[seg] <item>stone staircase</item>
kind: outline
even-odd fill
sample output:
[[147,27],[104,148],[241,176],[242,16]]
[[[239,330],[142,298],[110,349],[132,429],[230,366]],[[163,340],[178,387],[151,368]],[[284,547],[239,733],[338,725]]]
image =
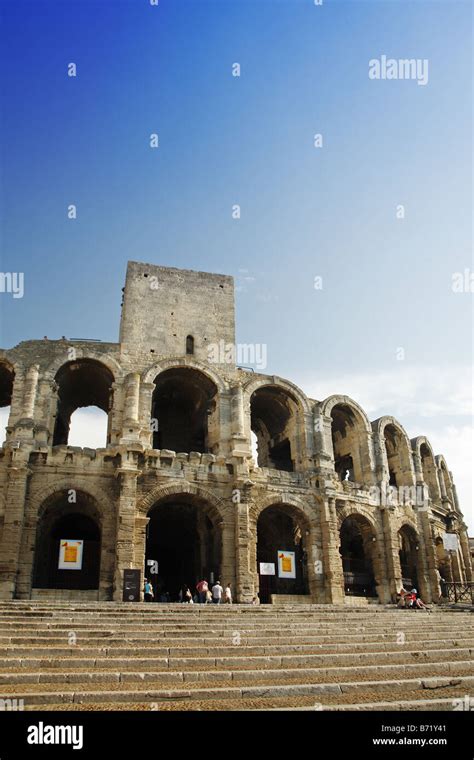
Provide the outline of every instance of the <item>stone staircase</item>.
[[474,704],[474,614],[437,608],[431,613],[371,605],[351,608],[322,605],[217,606],[38,601],[0,602],[0,702],[6,709],[19,704],[24,710],[295,710],[453,710],[456,704]]

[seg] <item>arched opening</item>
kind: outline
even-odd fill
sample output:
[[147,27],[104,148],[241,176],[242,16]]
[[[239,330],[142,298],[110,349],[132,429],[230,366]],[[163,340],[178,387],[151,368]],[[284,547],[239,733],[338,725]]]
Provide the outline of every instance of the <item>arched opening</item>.
[[94,500],[86,494],[76,492],[76,503],[69,503],[68,492],[53,496],[44,507],[38,523],[33,576],[33,587],[37,589],[53,589],[94,590],[99,588],[101,548],[101,531]]
[[433,455],[426,443],[422,443],[419,450],[423,475],[423,480],[428,488],[430,498],[435,502],[439,500],[439,487],[436,474],[436,468]]
[[[107,433],[101,446],[106,446],[110,439],[110,424],[109,413],[112,407],[112,387],[114,380],[113,375],[107,367],[98,361],[87,359],[81,359],[63,365],[57,373],[55,378],[58,388],[58,401],[53,440],[53,445],[63,445],[68,444],[72,414],[79,408],[96,407],[104,412],[108,417]],[[89,439],[85,435],[83,445],[89,445]],[[92,444],[90,448],[97,448]]]
[[399,555],[403,587],[407,589],[415,588],[419,588],[418,560],[419,550],[419,546],[416,532],[409,526],[405,525],[399,531]]
[[217,453],[219,437],[217,398],[217,389],[214,383],[204,374],[196,369],[179,367],[166,370],[155,379],[155,389],[152,402],[152,418],[157,421],[157,427],[153,435],[153,449],[167,449],[177,452],[186,452]]
[[286,471],[294,471],[297,454],[297,425],[299,406],[295,399],[286,391],[280,388],[272,386],[265,386],[254,391],[250,399],[251,415],[251,430],[256,435],[258,466]]
[[[305,544],[309,529],[305,516],[298,510],[286,505],[267,506],[260,514],[257,523],[257,568],[259,575],[259,597],[261,603],[271,603],[271,594],[300,595],[309,593],[307,569],[307,555]],[[274,574],[267,573],[272,564],[274,568]]]
[[364,423],[351,407],[346,404],[338,404],[333,407],[331,414],[332,421],[331,425],[332,439],[336,473],[341,481],[347,480],[361,483],[365,482],[363,461],[364,451],[364,447],[367,448],[367,435],[364,436]]
[[368,520],[360,515],[350,515],[343,520],[340,530],[340,552],[343,570],[345,594],[353,596],[377,597],[373,558],[376,545],[375,534]]
[[410,453],[407,441],[399,428],[392,424],[386,424],[384,431],[384,438],[389,474],[389,485],[395,487],[400,487],[405,486],[409,487],[414,485],[410,469]]
[[452,573],[449,554],[445,549],[442,538],[438,537],[435,541],[435,549],[437,568],[441,577],[440,582],[441,589],[441,594],[444,598],[447,596],[445,582],[452,582]]
[[453,510],[454,510],[454,500],[452,488],[451,479],[445,463],[442,459],[440,465],[440,475],[442,479],[447,500],[448,500]]
[[[159,601],[168,593],[170,601],[177,601],[180,589],[184,585],[188,586],[194,596],[197,581],[204,579],[211,583],[217,580],[227,580],[219,577],[221,561],[221,526],[219,520],[206,503],[189,497],[172,496],[161,501],[150,509],[148,514],[149,518],[146,535],[145,574],[151,581],[155,590],[155,600]],[[158,563],[157,573],[154,572],[152,562]]]
[[14,370],[5,363],[0,363],[0,445],[3,444],[6,438],[6,431],[10,414],[14,379]]
[[97,407],[91,406],[92,407],[80,408],[71,414],[68,440],[68,444],[72,446],[95,448],[103,448],[107,440],[108,422],[108,415],[102,410]]
[[194,337],[190,335],[189,334],[186,338],[186,354],[189,355],[193,355],[194,353]]

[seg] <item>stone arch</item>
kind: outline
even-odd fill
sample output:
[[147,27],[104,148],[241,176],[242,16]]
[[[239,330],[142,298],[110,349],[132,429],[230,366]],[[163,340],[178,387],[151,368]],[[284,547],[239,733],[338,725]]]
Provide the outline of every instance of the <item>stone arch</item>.
[[415,476],[411,444],[405,429],[394,417],[384,416],[372,422],[372,427],[378,442],[379,454],[379,466],[392,486],[399,487],[407,487],[411,488],[415,486]]
[[226,516],[227,508],[222,500],[215,496],[212,492],[207,489],[189,482],[173,481],[165,485],[158,486],[146,494],[137,504],[137,512],[145,517],[155,504],[168,498],[177,497],[193,497],[202,502],[206,502],[209,506],[209,513],[215,521],[219,524],[223,522]]
[[271,377],[262,376],[264,377],[250,378],[247,382],[243,384],[243,390],[248,402],[255,391],[266,386],[272,386],[283,390],[292,395],[299,405],[302,412],[311,415],[311,405],[310,401],[304,392],[295,384],[287,380],[275,376]]
[[362,484],[371,484],[373,480],[372,430],[367,416],[363,409],[354,401],[347,396],[335,395],[329,397],[315,408],[321,414],[324,421],[329,421],[331,433],[327,435],[327,440],[334,463],[334,469],[340,481],[346,479]]
[[57,493],[74,489],[86,493],[95,501],[99,508],[100,515],[102,520],[106,520],[109,515],[111,515],[110,519],[114,520],[113,510],[110,509],[112,501],[110,495],[95,484],[91,483],[89,479],[74,475],[69,478],[63,478],[47,485],[39,488],[32,487],[27,499],[27,505],[30,510],[38,516],[41,514],[41,505]]
[[[292,496],[269,494],[251,507],[250,514],[251,532],[255,538],[252,554],[258,580],[259,594],[261,603],[269,603],[273,594],[300,595],[308,595],[314,584],[308,568],[308,556],[311,552],[312,516],[306,504],[301,500]],[[279,577],[278,570],[275,575],[259,574],[260,563],[273,563],[276,569],[279,560],[279,551],[294,553],[294,577]]]
[[439,502],[441,496],[437,474],[435,456],[431,444],[426,436],[419,436],[411,440],[413,453],[418,458],[421,469],[421,474],[424,482],[428,489],[430,497],[433,502]]
[[327,417],[330,417],[333,409],[336,405],[346,406],[352,409],[362,423],[365,431],[368,435],[372,435],[372,428],[368,417],[365,411],[358,403],[348,396],[344,395],[333,394],[325,399],[325,400],[316,404],[320,409],[322,414]]
[[301,470],[307,457],[308,447],[305,422],[305,417],[309,408],[309,402],[302,400],[300,390],[285,381],[259,378],[246,384],[243,391],[247,433],[249,437],[255,436],[257,466],[287,471]]
[[91,348],[84,348],[65,342],[64,349],[65,353],[73,347],[76,353],[75,359],[65,359],[63,354],[54,358],[54,359],[41,373],[42,377],[48,379],[53,380],[62,367],[73,362],[84,360],[90,360],[104,365],[109,371],[114,378],[114,382],[118,382],[125,373],[118,361],[110,354],[96,351]]
[[452,478],[445,459],[443,455],[437,455],[435,458],[435,462],[437,467],[441,494],[442,499],[446,498],[450,503],[453,510],[455,510],[455,504]]
[[145,384],[151,384],[160,374],[169,369],[186,367],[200,372],[215,384],[220,394],[227,392],[228,385],[224,378],[217,372],[191,355],[176,357],[160,361],[154,364],[143,371],[141,375],[141,381]]
[[282,492],[272,492],[263,497],[252,502],[249,508],[249,521],[255,525],[261,513],[268,507],[278,504],[290,508],[295,514],[300,513],[302,517],[308,524],[313,520],[317,518],[317,515],[312,504],[293,494]]
[[171,601],[179,601],[179,593],[184,583],[194,595],[196,583],[203,579],[213,582],[219,579],[219,573],[224,569],[228,576],[228,568],[223,566],[222,554],[225,520],[221,501],[207,490],[191,483],[174,482],[163,486],[155,488],[139,501],[137,512],[137,526],[144,526],[143,551],[146,573],[150,563],[157,562],[160,569],[155,581],[155,590],[158,596],[165,598],[168,594]]
[[[110,499],[100,490],[74,478],[73,482],[64,479],[41,489],[32,492],[28,498],[23,544],[26,556],[31,556],[31,566],[21,568],[19,580],[20,586],[28,591],[34,583],[41,588],[45,579],[50,578],[44,587],[49,588],[58,588],[82,589],[80,576],[67,576],[69,580],[58,580],[57,568],[54,569],[57,551],[55,532],[61,521],[78,526],[79,532],[86,530],[86,537],[85,551],[92,552],[90,540],[95,541],[94,558],[91,553],[89,560],[85,554],[86,568],[89,562],[93,563],[96,576],[96,586],[98,597],[105,599],[110,597],[112,589],[113,571],[113,550],[115,543],[115,526],[113,513],[110,509]],[[67,496],[72,489],[76,492],[76,502],[69,503]],[[94,524],[97,530],[96,539],[87,533]],[[54,563],[48,568],[43,566],[44,561]],[[68,538],[82,538],[82,534]]]
[[53,445],[67,445],[68,441],[72,415],[78,410],[88,407],[97,407],[106,415],[105,419],[107,424],[106,446],[110,441],[111,418],[113,389],[115,384],[115,375],[102,360],[84,356],[62,363],[54,376],[57,397],[56,410],[54,421]]
[[344,591],[347,596],[358,596],[371,597],[377,595],[380,601],[384,601],[384,591],[386,584],[386,575],[384,557],[383,535],[378,529],[370,509],[351,504],[337,510],[338,520],[339,546],[344,582]]
[[410,585],[419,588],[424,584],[424,570],[421,559],[422,545],[420,534],[413,520],[403,519],[399,524],[397,533],[399,540],[399,552],[400,566],[402,578],[402,584],[405,588]]
[[190,362],[182,363],[178,366],[174,363],[170,366],[161,370],[154,379],[151,397],[151,419],[156,422],[152,443],[153,449],[167,449],[179,452],[196,452],[218,454],[221,446],[220,399],[219,386],[214,380],[210,373],[194,366]]

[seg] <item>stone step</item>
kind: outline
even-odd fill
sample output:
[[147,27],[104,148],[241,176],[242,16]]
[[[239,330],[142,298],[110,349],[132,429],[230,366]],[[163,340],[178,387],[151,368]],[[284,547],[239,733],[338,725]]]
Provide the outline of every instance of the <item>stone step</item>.
[[438,690],[454,688],[464,689],[464,694],[474,686],[474,675],[464,676],[420,678],[400,678],[396,680],[361,681],[333,683],[272,684],[257,686],[246,686],[198,687],[191,689],[188,684],[185,688],[128,690],[71,690],[63,689],[59,692],[37,691],[16,691],[7,695],[11,699],[23,699],[27,706],[38,705],[46,706],[51,702],[64,704],[81,703],[85,702],[99,704],[121,702],[158,701],[214,700],[258,698],[312,696],[324,698],[325,695],[355,695],[365,692],[405,696],[408,692],[423,692],[427,690]]
[[25,658],[18,657],[0,658],[0,672],[10,668],[31,669],[38,668],[50,670],[68,668],[118,669],[137,668],[145,670],[153,670],[165,668],[177,670],[192,669],[204,669],[251,668],[285,667],[330,666],[337,663],[342,666],[366,664],[377,664],[404,663],[408,661],[427,662],[468,660],[472,659],[474,652],[473,648],[412,649],[407,646],[400,645],[395,649],[382,652],[372,652],[357,654],[350,652],[345,653],[291,654],[259,656],[249,656],[245,650],[234,652],[235,656],[222,658],[208,657],[144,657],[142,651],[123,657],[98,657],[76,656],[76,652],[71,652],[71,656],[63,659],[32,656]]
[[[2,687],[23,684],[52,684],[129,683],[151,681],[155,682],[178,683],[201,681],[254,681],[258,680],[269,681],[275,680],[301,679],[302,673],[300,668],[282,668],[277,669],[243,670],[222,670],[172,671],[166,670],[116,671],[103,669],[99,672],[89,671],[75,671],[45,672],[41,671],[21,673],[0,673],[0,693]],[[375,680],[404,676],[408,677],[417,676],[429,677],[435,675],[453,676],[469,673],[473,666],[473,659],[468,659],[448,663],[440,662],[406,663],[379,665],[363,665],[359,663],[353,666],[317,668],[304,668],[304,678],[309,682],[316,682],[321,679],[338,677],[348,681],[357,678],[369,678]]]
[[[166,639],[174,645],[201,645],[206,643],[215,644],[234,640],[237,634],[241,643],[281,643],[286,644],[291,642],[312,643],[362,643],[367,641],[380,642],[396,638],[402,633],[413,641],[449,640],[461,634],[449,629],[422,630],[405,627],[391,630],[381,630],[345,633],[322,633],[315,631],[286,633],[273,631],[261,632],[233,628],[220,631],[212,630],[182,632],[178,631],[168,632],[161,629],[148,629],[144,631],[109,629],[100,630],[84,629],[66,627],[62,630],[38,630],[26,632],[22,631],[13,631],[6,635],[0,631],[0,647],[12,644],[25,645],[29,644],[42,645],[64,644],[64,640],[73,632],[84,644],[105,642],[109,644],[120,643],[124,641],[140,644]],[[474,631],[462,629],[463,638],[474,637]]]
[[[397,651],[405,645],[392,642],[371,642],[362,643],[322,644],[285,643],[257,645],[218,645],[211,647],[198,647],[194,645],[188,647],[168,646],[154,642],[147,642],[146,647],[147,652],[153,651],[154,656],[175,657],[227,657],[267,655],[296,652],[312,654],[328,651],[340,652],[348,648],[353,652]],[[81,644],[58,646],[10,646],[0,647],[0,658],[36,656],[61,657],[79,656],[81,654],[92,656],[102,656],[107,655],[133,657],[129,647],[123,645],[123,640],[120,646],[94,646],[86,647]],[[452,647],[474,647],[474,638],[441,639],[425,641],[423,647],[425,651],[445,644],[445,649]]]

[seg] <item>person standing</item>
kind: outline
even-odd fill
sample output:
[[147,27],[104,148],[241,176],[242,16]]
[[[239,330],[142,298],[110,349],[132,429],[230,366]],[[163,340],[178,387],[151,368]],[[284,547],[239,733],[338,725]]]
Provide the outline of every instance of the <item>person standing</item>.
[[228,583],[225,588],[224,595],[224,603],[227,604],[232,604],[232,596],[231,585],[232,584]]
[[204,604],[205,604],[207,599],[208,583],[206,579],[199,581],[196,587],[199,597],[199,603]]
[[219,580],[218,579],[212,588],[212,600],[214,604],[220,604],[222,599],[223,589],[221,585]]
[[144,598],[145,602],[152,602],[154,595],[153,589],[152,585],[148,579],[145,580],[144,589]]

